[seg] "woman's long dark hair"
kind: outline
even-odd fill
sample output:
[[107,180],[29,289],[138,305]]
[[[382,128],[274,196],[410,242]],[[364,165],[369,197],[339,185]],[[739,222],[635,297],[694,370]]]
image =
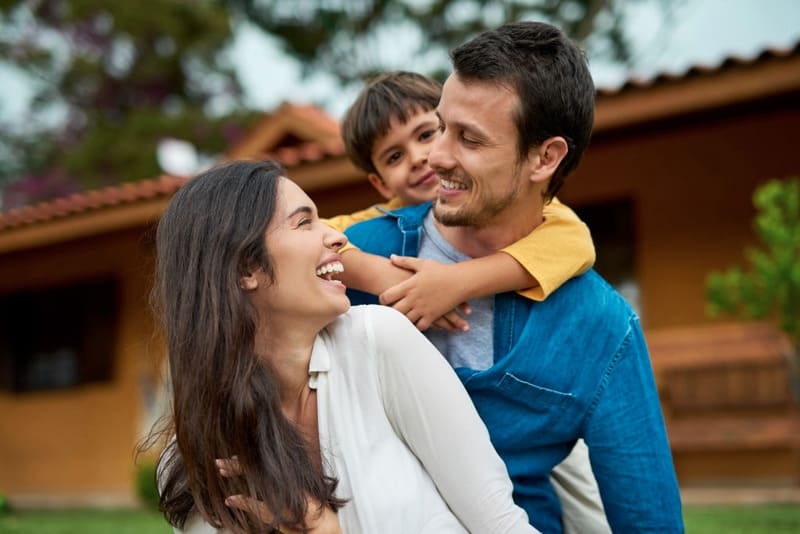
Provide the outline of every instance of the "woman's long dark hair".
[[[241,276],[261,267],[271,278],[273,273],[265,241],[265,231],[276,211],[278,184],[285,171],[274,162],[233,162],[208,171],[190,181],[174,195],[161,219],[156,234],[157,255],[156,276],[152,299],[166,336],[173,393],[173,416],[175,440],[170,442],[159,460],[160,507],[170,524],[182,528],[190,512],[197,511],[212,525],[236,532],[271,532],[278,524],[304,531],[308,498],[335,509],[345,502],[333,496],[338,480],[323,475],[311,460],[306,440],[281,412],[277,381],[270,368],[254,353],[257,313],[239,286]],[[266,526],[250,514],[225,507],[224,500],[229,495],[246,495],[264,502],[275,515],[274,523]],[[237,456],[243,475],[231,478],[220,477],[214,459]]]

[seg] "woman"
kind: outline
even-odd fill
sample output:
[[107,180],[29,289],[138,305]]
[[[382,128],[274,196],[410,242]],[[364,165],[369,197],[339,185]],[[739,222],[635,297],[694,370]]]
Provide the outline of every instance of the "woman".
[[534,532],[523,510],[513,505],[511,484],[504,465],[491,446],[487,432],[455,374],[429,342],[399,313],[381,306],[350,307],[343,285],[334,278],[343,269],[337,252],[347,239],[319,221],[313,201],[272,162],[234,162],[199,175],[176,193],[162,217],[157,233],[157,276],[154,296],[166,334],[173,391],[174,439],[160,461],[161,506],[172,526],[194,533],[224,528],[234,532],[296,531],[365,533]]

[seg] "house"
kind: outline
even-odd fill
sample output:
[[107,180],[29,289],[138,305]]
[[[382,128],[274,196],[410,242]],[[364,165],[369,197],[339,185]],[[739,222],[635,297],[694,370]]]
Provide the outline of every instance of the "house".
[[[18,505],[73,504],[127,504],[133,501],[134,447],[158,410],[158,387],[164,353],[147,306],[153,259],[152,228],[170,197],[188,178],[163,176],[80,194],[0,214],[0,458],[0,490]],[[741,260],[743,246],[753,243],[751,194],[766,179],[800,174],[795,153],[800,122],[800,46],[790,50],[770,50],[753,59],[730,59],[713,69],[694,68],[681,76],[663,76],[598,93],[595,136],[578,172],[569,178],[561,196],[590,224],[598,249],[598,267],[638,308],[648,337],[709,324],[703,310],[705,274]],[[346,159],[335,121],[314,107],[284,104],[258,124],[249,137],[229,150],[227,158],[277,158],[287,167],[289,175],[313,197],[323,216],[352,211],[380,200],[363,177]],[[660,357],[660,349],[652,351],[657,376],[676,376],[686,358]],[[691,480],[692,463],[681,464],[675,456],[681,480]],[[726,355],[706,350],[712,363]],[[798,477],[794,463],[787,476]]]

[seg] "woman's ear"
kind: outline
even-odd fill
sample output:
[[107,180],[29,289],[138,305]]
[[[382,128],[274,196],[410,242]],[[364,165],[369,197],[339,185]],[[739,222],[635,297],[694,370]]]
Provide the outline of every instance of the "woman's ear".
[[388,187],[383,179],[378,175],[374,173],[368,173],[368,179],[371,185],[387,200],[391,200],[396,196],[394,192]]
[[553,175],[568,152],[568,145],[565,139],[560,136],[555,136],[547,139],[538,146],[531,149],[530,159],[533,164],[531,176],[531,180],[537,182],[542,182],[550,179]]
[[239,286],[242,290],[249,291],[254,290],[258,288],[258,279],[255,273],[248,273],[241,276],[239,280]]

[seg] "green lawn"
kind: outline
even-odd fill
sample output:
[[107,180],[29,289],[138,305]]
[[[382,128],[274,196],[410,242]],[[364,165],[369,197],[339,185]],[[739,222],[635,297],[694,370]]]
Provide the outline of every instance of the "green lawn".
[[[7,534],[171,534],[171,529],[158,513],[143,511],[96,511],[76,510],[76,511],[8,513],[0,516],[0,533]],[[800,532],[800,505],[786,504],[738,506],[684,506],[686,530],[688,534],[779,534]]]
[[0,516],[0,533],[5,534],[171,534],[172,530],[160,514],[155,512],[134,510],[71,510],[69,511],[53,511],[8,513]]

